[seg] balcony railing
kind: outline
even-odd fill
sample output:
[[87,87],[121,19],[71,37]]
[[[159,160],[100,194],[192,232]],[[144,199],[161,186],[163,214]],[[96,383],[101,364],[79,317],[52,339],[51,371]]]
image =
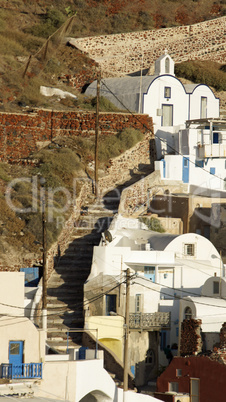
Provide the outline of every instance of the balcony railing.
[[220,143],[218,144],[208,144],[202,145],[198,147],[198,155],[201,159],[209,157],[220,157],[225,158],[226,156],[226,144]]
[[129,316],[129,328],[132,329],[155,330],[159,330],[163,329],[170,328],[170,312],[159,312],[155,313],[130,313]]
[[23,364],[1,364],[1,378],[12,379],[36,379],[34,378],[41,379],[42,377],[42,363],[25,363]]

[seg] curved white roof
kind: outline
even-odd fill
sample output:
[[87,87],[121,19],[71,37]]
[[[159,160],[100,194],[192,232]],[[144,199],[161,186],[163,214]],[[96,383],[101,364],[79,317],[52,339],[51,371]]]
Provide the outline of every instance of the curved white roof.
[[204,297],[193,297],[189,296],[183,299],[184,303],[189,300],[193,306],[193,312],[195,308],[195,319],[201,319],[202,323],[201,327],[204,332],[219,332],[221,328],[223,323],[226,322],[226,300],[218,298]]

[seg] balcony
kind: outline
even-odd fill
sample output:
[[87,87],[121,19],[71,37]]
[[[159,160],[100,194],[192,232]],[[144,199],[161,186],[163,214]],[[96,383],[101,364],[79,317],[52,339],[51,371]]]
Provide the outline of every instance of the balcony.
[[154,313],[130,313],[129,316],[129,329],[134,330],[149,330],[156,331],[164,329],[170,329],[170,318],[171,320],[170,312],[158,312]]
[[41,379],[42,377],[42,363],[25,363],[23,364],[1,364],[1,378],[8,379]]
[[212,157],[225,158],[226,156],[226,144],[220,143],[216,144],[202,145],[199,145],[198,150],[198,157],[201,159]]

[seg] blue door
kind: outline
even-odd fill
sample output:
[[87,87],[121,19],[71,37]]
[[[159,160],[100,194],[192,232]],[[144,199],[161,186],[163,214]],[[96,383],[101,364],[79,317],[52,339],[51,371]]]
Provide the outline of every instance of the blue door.
[[166,170],[165,161],[163,158],[163,178],[167,177],[166,176]]
[[213,144],[218,144],[219,142],[219,133],[217,132],[213,132]]
[[182,166],[183,171],[182,175],[182,179],[184,183],[189,183],[189,158],[185,157],[183,157],[183,168]]
[[155,282],[155,266],[145,266],[144,269],[144,276],[149,279],[153,282]]
[[14,374],[15,369],[18,375],[22,375],[22,371],[23,355],[23,341],[10,341],[9,344],[9,363],[13,365],[12,368],[12,374]]

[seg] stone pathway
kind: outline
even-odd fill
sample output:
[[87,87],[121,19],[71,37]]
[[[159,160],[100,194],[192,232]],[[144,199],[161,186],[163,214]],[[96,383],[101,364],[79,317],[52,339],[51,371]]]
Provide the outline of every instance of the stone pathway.
[[[69,347],[75,347],[81,344],[82,333],[72,331],[76,328],[83,329],[84,325],[83,308],[83,286],[90,273],[92,261],[93,247],[99,244],[102,232],[108,228],[113,217],[117,211],[120,200],[120,195],[123,189],[128,186],[137,181],[145,175],[150,174],[150,166],[143,171],[133,175],[129,181],[119,186],[104,196],[99,205],[90,205],[86,215],[82,216],[79,222],[79,226],[74,229],[65,252],[61,257],[57,265],[48,282],[47,297],[47,342],[49,347],[60,352],[65,353],[67,348],[67,343]],[[67,342],[67,334],[71,330],[69,337]]]

